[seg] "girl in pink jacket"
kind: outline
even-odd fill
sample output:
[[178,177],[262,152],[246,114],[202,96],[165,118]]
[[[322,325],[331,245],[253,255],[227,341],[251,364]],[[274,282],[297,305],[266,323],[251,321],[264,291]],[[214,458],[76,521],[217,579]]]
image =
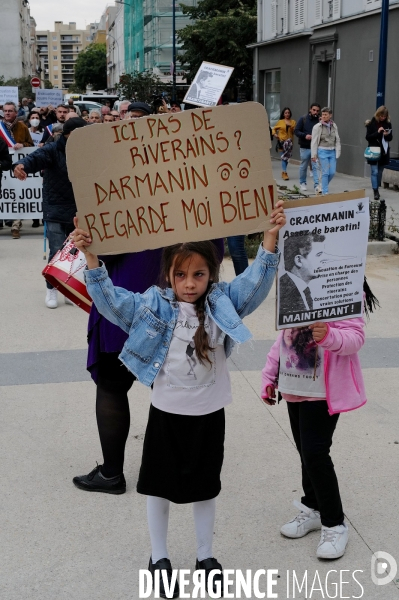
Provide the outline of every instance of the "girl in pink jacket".
[[266,404],[275,405],[275,388],[287,402],[292,433],[301,459],[302,469],[302,482],[304,494],[300,502],[294,501],[294,505],[300,510],[299,514],[280,529],[281,533],[288,538],[299,538],[316,529],[321,529],[321,538],[317,548],[317,558],[334,559],[343,555],[348,541],[348,527],[345,522],[337,478],[329,452],[333,435],[340,413],[356,409],[366,403],[366,396],[358,354],[365,341],[363,317],[329,323],[318,322],[307,327],[287,329],[281,332],[268,354],[266,364],[262,372],[262,387],[261,396]]

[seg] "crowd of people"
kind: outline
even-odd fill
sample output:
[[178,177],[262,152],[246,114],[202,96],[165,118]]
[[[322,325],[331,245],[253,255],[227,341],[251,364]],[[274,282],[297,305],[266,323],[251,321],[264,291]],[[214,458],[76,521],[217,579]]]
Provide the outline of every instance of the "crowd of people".
[[[322,107],[317,103],[312,103],[307,114],[300,117],[297,123],[292,117],[292,113],[290,107],[285,107],[281,112],[280,118],[271,130],[272,138],[276,138],[276,151],[280,154],[282,166],[282,177],[284,181],[289,180],[288,171],[288,163],[293,151],[294,137],[298,138],[300,153],[299,182],[301,192],[307,192],[307,175],[314,179],[314,193],[325,195],[329,193],[329,185],[336,172],[336,163],[341,153],[341,143],[337,125],[332,118],[332,111],[330,107]],[[377,110],[372,119],[364,122],[367,129],[366,138],[369,147],[378,149],[371,158],[365,155],[371,170],[371,181],[375,201],[380,199],[379,189],[384,168],[389,163],[390,155],[389,143],[392,139],[392,127],[387,107],[381,106]]]

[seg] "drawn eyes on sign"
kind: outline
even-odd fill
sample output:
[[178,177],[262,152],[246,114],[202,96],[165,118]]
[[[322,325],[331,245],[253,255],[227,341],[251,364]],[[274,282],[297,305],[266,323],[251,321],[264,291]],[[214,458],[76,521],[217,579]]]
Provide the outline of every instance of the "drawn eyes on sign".
[[233,167],[228,163],[223,163],[218,167],[217,171],[221,170],[220,173],[222,180],[226,181],[229,179],[231,171],[233,170]]
[[249,174],[249,168],[251,165],[249,160],[245,159],[241,160],[239,164],[238,163],[239,174],[241,178],[247,178]]

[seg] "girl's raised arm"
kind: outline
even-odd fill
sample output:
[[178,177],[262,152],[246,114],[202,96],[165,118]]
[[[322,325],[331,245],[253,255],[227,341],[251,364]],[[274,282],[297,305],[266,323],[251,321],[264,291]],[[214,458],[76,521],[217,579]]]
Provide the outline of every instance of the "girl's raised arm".
[[286,221],[286,217],[284,211],[284,201],[278,201],[274,210],[271,214],[270,223],[276,225],[271,229],[264,232],[264,236],[263,245],[264,249],[274,253],[275,249],[278,231],[285,225]]

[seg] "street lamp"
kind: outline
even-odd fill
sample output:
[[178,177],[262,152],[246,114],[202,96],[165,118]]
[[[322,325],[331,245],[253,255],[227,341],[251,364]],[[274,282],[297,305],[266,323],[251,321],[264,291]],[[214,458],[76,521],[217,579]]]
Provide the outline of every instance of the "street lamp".
[[381,106],[385,104],[386,71],[387,61],[387,52],[388,30],[389,6],[389,0],[382,0],[381,15],[380,41],[379,52],[378,76],[377,85],[377,91],[376,106],[377,110]]

